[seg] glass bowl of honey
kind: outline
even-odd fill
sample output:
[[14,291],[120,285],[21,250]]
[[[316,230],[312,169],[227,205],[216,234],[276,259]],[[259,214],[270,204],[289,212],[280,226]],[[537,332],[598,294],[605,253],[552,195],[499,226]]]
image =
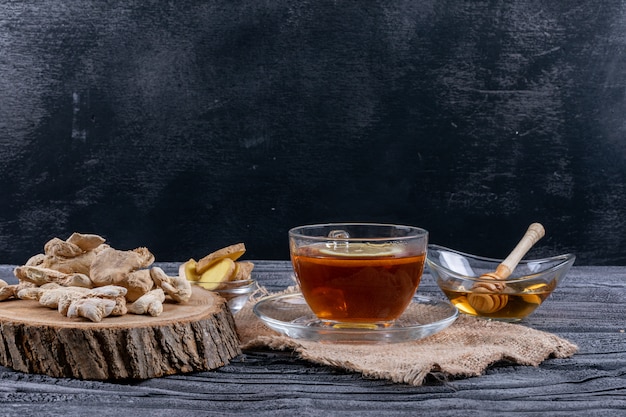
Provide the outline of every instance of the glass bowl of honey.
[[547,299],[566,276],[575,260],[575,254],[566,254],[545,258],[520,261],[509,277],[504,280],[496,280],[482,276],[494,271],[503,260],[476,256],[430,243],[428,247],[426,263],[429,271],[442,291],[461,313],[495,320],[513,322],[520,321],[532,313]]

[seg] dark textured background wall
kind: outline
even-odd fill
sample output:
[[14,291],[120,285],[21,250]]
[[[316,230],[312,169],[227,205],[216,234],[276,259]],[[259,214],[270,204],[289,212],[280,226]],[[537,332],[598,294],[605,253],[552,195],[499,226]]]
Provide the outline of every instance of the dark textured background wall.
[[575,251],[579,264],[626,264],[626,4],[622,1],[344,1],[260,0],[103,1],[31,0],[0,3],[0,263],[21,263],[53,236],[66,238],[73,231],[100,233],[119,249],[148,246],[160,261],[184,260],[239,241],[247,243],[249,259],[287,259],[287,228],[304,223],[347,220],[409,223],[430,229],[432,242],[487,256],[505,256],[532,220],[544,222],[548,235],[535,250],[537,255]]

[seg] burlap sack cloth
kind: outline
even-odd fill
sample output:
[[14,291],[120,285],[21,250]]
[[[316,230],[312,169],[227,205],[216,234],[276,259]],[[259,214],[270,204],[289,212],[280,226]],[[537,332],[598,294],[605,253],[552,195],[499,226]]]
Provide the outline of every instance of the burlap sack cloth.
[[[489,365],[501,360],[506,360],[522,365],[536,366],[549,357],[564,358],[572,356],[577,350],[577,346],[552,334],[536,330],[517,324],[489,321],[462,315],[449,327],[438,333],[417,341],[388,344],[339,344],[314,342],[286,337],[279,334],[265,326],[252,311],[254,299],[245,305],[235,316],[237,331],[244,349],[264,347],[279,350],[293,350],[302,358],[314,363],[341,368],[349,371],[361,373],[364,377],[390,380],[394,382],[420,386],[429,373],[445,378],[451,378],[481,375]],[[287,292],[296,290],[290,287]]]

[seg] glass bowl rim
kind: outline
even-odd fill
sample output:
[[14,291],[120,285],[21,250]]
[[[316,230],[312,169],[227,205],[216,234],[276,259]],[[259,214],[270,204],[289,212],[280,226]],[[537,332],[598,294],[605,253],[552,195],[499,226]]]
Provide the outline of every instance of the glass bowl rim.
[[[235,292],[252,289],[256,285],[256,281],[252,279],[248,279],[246,280],[225,281],[225,282],[221,284],[231,284],[218,289],[209,290],[209,291],[220,292],[226,291],[227,292]],[[206,289],[201,285],[204,283],[194,281],[190,284]],[[204,284],[211,284],[214,282],[207,282]],[[233,285],[238,284],[240,285]]]
[[[490,282],[490,279],[482,279],[478,276],[474,276],[464,275],[454,271],[432,260],[431,256],[431,248],[438,250],[445,250],[469,258],[480,261],[495,263],[494,268],[505,259],[499,259],[480,256],[467,253],[439,245],[435,244],[428,244],[426,262],[428,266],[434,265],[434,269],[440,269],[446,272],[446,274],[459,279],[469,280],[475,282]],[[551,272],[554,272],[571,265],[576,260],[576,255],[572,253],[567,253],[549,257],[530,259],[523,259],[518,264],[541,263],[559,261],[559,263],[549,268],[530,274],[519,277],[508,278],[504,281],[511,283],[529,281]]]

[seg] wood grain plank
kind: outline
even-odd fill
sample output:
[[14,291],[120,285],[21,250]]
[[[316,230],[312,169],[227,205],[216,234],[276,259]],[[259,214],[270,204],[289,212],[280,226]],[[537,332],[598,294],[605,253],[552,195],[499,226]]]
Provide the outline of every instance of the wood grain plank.
[[[136,382],[81,381],[18,373],[6,368],[0,368],[0,405],[7,416],[21,416],[36,412],[69,416],[83,415],[87,410],[106,416],[120,414],[171,416],[204,415],[314,416],[331,415],[397,416],[420,413],[427,409],[432,416],[452,416],[470,413],[477,416],[522,415],[558,415],[607,416],[620,415],[626,408],[626,338],[623,331],[626,308],[623,302],[625,268],[575,268],[559,290],[564,294],[548,302],[526,321],[526,325],[558,334],[578,344],[581,351],[569,359],[551,359],[536,367],[519,366],[504,362],[493,364],[482,377],[444,380],[431,375],[424,386],[413,387],[382,380],[363,379],[360,375],[302,361],[289,351],[252,350],[245,352],[228,365],[213,371],[165,377]],[[256,261],[255,278],[272,288],[283,288],[291,283],[289,262]],[[436,287],[431,282],[424,287],[436,294]],[[11,270],[11,266],[0,266],[0,275]],[[574,306],[566,300],[570,296],[577,298]]]

